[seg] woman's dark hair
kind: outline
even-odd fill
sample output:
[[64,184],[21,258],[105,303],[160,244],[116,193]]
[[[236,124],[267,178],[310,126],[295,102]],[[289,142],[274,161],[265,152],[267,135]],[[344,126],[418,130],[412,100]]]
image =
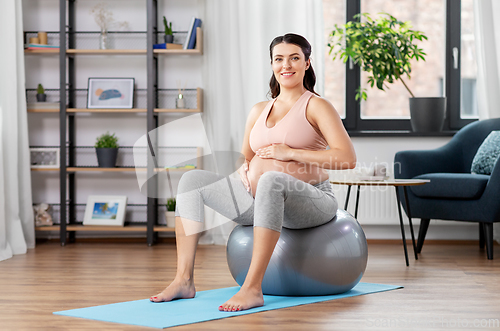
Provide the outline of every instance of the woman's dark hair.
[[[311,53],[311,46],[309,42],[303,37],[299,35],[290,33],[275,38],[270,45],[270,50],[271,64],[273,57],[273,50],[276,45],[281,43],[292,44],[299,46],[302,50],[305,57],[305,61],[309,60]],[[308,69],[305,71],[305,75],[303,80],[303,84],[306,89],[317,95],[318,95],[314,90],[314,86],[316,82],[316,77],[311,64]],[[280,86],[275,77],[274,72],[269,82],[271,96],[274,100],[280,93]]]

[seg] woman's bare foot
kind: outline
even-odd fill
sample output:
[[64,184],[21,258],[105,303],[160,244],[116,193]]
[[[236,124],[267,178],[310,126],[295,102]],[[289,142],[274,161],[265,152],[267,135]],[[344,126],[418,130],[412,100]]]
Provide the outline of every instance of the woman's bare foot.
[[222,305],[218,307],[220,311],[239,311],[262,306],[264,305],[264,301],[262,292],[259,288],[258,290],[244,287],[241,287],[239,291],[230,299]]
[[196,293],[194,282],[191,280],[184,280],[176,278],[167,288],[160,293],[155,296],[152,296],[150,299],[151,302],[161,302],[170,301],[176,299],[183,299],[194,298]]

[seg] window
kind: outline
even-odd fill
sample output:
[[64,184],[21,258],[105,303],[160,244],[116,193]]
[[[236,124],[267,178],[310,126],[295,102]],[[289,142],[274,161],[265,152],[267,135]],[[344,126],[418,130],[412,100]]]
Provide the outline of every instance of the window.
[[[379,12],[386,12],[404,21],[411,21],[413,29],[422,31],[429,38],[420,45],[427,54],[426,61],[413,61],[411,80],[404,80],[416,97],[424,97],[447,96],[447,115],[443,131],[454,131],[469,123],[477,118],[477,111],[475,85],[476,77],[473,6],[473,0],[387,0],[383,1],[365,0],[323,0],[326,36],[331,32],[335,23],[342,24],[339,10],[346,9],[343,19],[352,20],[353,16],[361,12],[368,12],[375,18]],[[409,94],[401,82],[392,83],[385,92],[368,86],[366,82],[366,73],[360,71],[359,67],[340,63],[340,60],[333,61],[329,54],[325,59],[325,97],[331,101],[342,116],[346,128],[352,133],[367,131],[411,131],[409,120]],[[368,100],[359,102],[355,100],[356,89],[360,86],[367,88]],[[345,77],[343,86],[339,86],[339,81]],[[344,101],[344,107],[339,103]]]
[[[428,0],[411,1],[405,0],[390,0],[383,1],[361,0],[361,11],[375,14],[382,12],[389,13],[402,21],[410,21],[414,30],[422,31],[429,39],[422,42],[416,41],[418,45],[426,54],[426,61],[411,61],[412,67],[411,80],[403,78],[408,87],[416,97],[442,97],[444,92],[442,86],[445,70],[445,5],[444,1]],[[361,71],[361,87],[367,89],[368,100],[361,102],[361,118],[404,118],[408,119],[410,115],[408,98],[411,96],[400,80],[388,86],[385,91],[370,87],[366,82],[368,74]]]

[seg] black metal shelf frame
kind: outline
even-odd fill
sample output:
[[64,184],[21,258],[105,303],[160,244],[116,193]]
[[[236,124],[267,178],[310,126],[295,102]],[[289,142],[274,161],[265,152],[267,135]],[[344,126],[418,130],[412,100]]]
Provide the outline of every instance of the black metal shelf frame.
[[[178,93],[178,89],[155,88],[155,108],[166,109],[176,109],[176,101]],[[80,88],[72,89],[66,88],[66,104],[69,104],[69,95],[73,93],[73,107],[67,107],[70,108],[76,108],[83,109],[87,108],[87,98],[88,88]],[[197,109],[198,101],[196,88],[183,89],[183,96],[186,104],[185,109]],[[142,89],[134,88],[134,108],[138,108],[143,109],[147,108],[147,88]],[[59,102],[60,98],[60,88],[46,88],[45,92],[47,96],[47,102]],[[26,99],[28,103],[32,103],[36,102],[37,89],[33,88],[28,88],[26,91]]]
[[[68,101],[60,105],[60,177],[60,220],[68,220],[68,224],[76,224],[76,206],[75,199],[76,187],[75,172],[68,172],[66,167],[73,167],[77,165],[75,149],[79,146],[75,146],[76,138],[76,116],[67,113],[67,108],[77,108],[77,91],[75,83],[75,58],[67,55],[66,49],[77,49],[77,35],[83,33],[89,34],[98,32],[75,31],[76,0],[59,0],[59,45],[67,45],[67,47],[61,47],[59,53],[59,72],[60,76],[59,99]],[[146,33],[147,65],[146,111],[147,133],[158,127],[158,115],[153,111],[158,105],[158,94],[166,89],[158,89],[158,57],[153,51],[153,44],[156,44],[162,32],[157,29],[157,9],[158,5],[156,0],[147,0],[147,29]],[[158,218],[158,200],[150,197],[157,196],[158,184],[151,180],[148,184],[148,196],[146,205],[147,241],[148,245],[154,245],[158,235],[154,231],[154,227]],[[60,239],[61,245],[66,245],[67,241],[71,242],[75,241],[75,231],[66,231],[67,222],[61,221],[60,226]],[[148,178],[154,174],[155,166],[149,157],[147,163]],[[150,150],[157,150],[158,142],[154,139],[149,146]],[[29,34],[25,34],[25,38],[29,38]]]
[[[128,203],[125,218],[124,226],[135,225],[145,225],[147,221],[146,217],[147,213],[146,212],[147,204],[134,204]],[[81,225],[83,221],[86,204],[80,203],[74,203],[76,219],[70,220],[66,219],[66,225]],[[53,225],[61,225],[61,203],[47,203],[51,208],[50,213],[52,217]],[[69,199],[66,203],[66,208],[65,212],[68,213],[69,211]],[[166,210],[166,206],[159,206],[160,211]],[[37,205],[39,203],[33,203],[33,206]]]
[[[117,45],[112,45],[114,49],[146,49],[147,37],[147,31],[107,31],[109,37],[112,43]],[[98,49],[99,41],[100,31],[70,31],[68,30],[64,41],[66,48],[89,49]],[[48,46],[60,46],[60,31],[47,31]],[[184,43],[188,33],[187,31],[173,31],[174,39],[174,43]],[[24,44],[28,44],[31,37],[38,37],[38,31],[24,31]],[[163,39],[164,31],[156,31],[158,43],[163,43]],[[70,47],[69,42],[70,38],[73,40],[72,47]]]

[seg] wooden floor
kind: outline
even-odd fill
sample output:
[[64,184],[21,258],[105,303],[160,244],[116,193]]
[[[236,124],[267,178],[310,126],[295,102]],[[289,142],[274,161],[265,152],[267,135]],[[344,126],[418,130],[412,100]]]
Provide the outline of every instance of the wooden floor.
[[[370,244],[368,265],[362,281],[369,282],[402,285],[403,289],[259,313],[178,327],[175,330],[397,330],[479,329],[481,324],[487,329],[500,329],[500,249],[497,244],[494,248],[495,260],[487,260],[485,251],[474,245],[454,244],[450,245],[426,244],[418,261],[411,258],[409,267],[405,266],[402,246],[398,244]],[[61,247],[57,242],[40,243],[33,250],[0,263],[0,330],[141,330],[146,328],[53,315],[57,311],[147,298],[163,289],[175,274],[175,245],[163,243],[150,248],[143,243],[76,243]],[[236,285],[227,269],[224,246],[199,246],[195,274],[197,290],[206,290]]]

